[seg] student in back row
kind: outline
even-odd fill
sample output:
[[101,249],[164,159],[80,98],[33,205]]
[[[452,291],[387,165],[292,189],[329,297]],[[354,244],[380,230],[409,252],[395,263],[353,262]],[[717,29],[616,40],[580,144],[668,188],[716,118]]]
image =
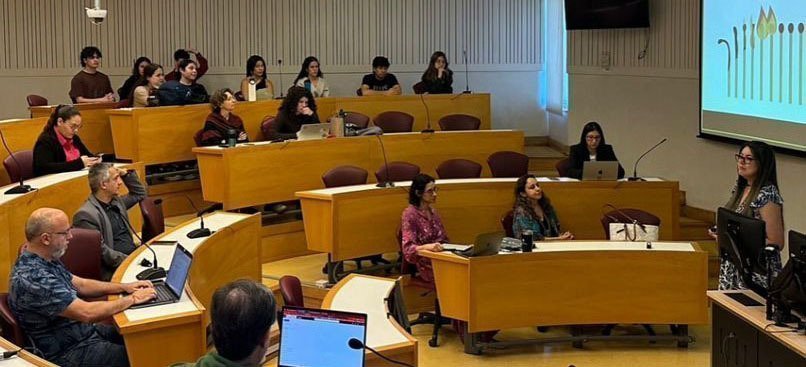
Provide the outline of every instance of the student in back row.
[[387,72],[390,66],[389,60],[383,56],[378,56],[373,59],[372,65],[373,69],[373,74],[368,74],[363,77],[361,88],[361,93],[363,96],[374,95],[401,95],[401,88],[395,75]]
[[250,95],[249,88],[251,83],[255,83],[255,100],[265,100],[274,98],[274,86],[267,76],[268,72],[265,60],[260,55],[251,55],[247,61],[246,68],[246,77],[241,82],[240,90],[244,100],[249,101],[250,99]]
[[198,72],[196,79],[199,79],[206,74],[209,68],[208,65],[208,60],[201,55],[202,54],[195,49],[190,48],[186,49],[177,49],[174,53],[175,67],[171,72],[165,75],[166,81],[181,80],[182,74],[180,65],[183,60],[191,60],[191,53],[196,59],[196,64]]
[[323,76],[319,61],[315,56],[309,56],[304,61],[297,77],[294,82],[294,85],[305,88],[310,91],[315,98],[324,97],[328,97],[330,93],[328,85]]
[[302,125],[309,124],[318,124],[320,120],[316,112],[317,110],[316,103],[311,92],[301,87],[294,86],[290,88],[278,111],[275,124],[269,131],[269,140],[281,140],[296,139],[296,133],[300,131]]
[[82,49],[80,56],[80,60],[82,68],[71,80],[71,87],[69,95],[73,103],[82,103],[115,102],[115,96],[108,76],[98,70],[101,64],[102,53],[96,46],[89,46]]
[[198,70],[195,61],[188,59],[184,59],[179,62],[179,70],[181,77],[180,81],[175,80],[171,80],[165,83],[159,88],[158,95],[161,106],[180,105],[208,103],[209,96],[204,86],[196,82],[198,75]]

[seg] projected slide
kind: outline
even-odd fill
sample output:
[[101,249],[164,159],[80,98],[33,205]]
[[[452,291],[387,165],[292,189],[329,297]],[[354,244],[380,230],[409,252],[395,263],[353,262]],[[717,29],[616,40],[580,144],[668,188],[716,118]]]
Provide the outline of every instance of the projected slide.
[[806,2],[798,0],[703,0],[702,59],[701,100],[703,119],[701,128],[704,132],[722,134],[739,139],[756,138],[781,146],[798,150],[804,146],[804,141],[790,140],[797,137],[806,139],[806,70],[804,61],[806,29]]

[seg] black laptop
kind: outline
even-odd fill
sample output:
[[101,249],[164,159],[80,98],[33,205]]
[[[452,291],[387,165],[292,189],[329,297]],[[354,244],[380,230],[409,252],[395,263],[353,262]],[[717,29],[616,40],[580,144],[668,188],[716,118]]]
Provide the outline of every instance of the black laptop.
[[177,243],[172,260],[165,281],[160,280],[153,282],[154,288],[156,292],[156,297],[150,301],[142,304],[135,305],[129,308],[134,309],[178,302],[181,298],[188,275],[192,259],[192,254],[182,246]]

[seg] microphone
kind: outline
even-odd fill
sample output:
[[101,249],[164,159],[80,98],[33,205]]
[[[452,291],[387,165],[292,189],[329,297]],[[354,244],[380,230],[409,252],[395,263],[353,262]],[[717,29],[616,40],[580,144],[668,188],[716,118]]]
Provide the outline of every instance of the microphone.
[[628,181],[644,181],[646,180],[642,178],[637,176],[637,167],[642,158],[659,146],[668,140],[667,138],[663,138],[660,142],[655,145],[644,153],[637,159],[635,163],[633,172],[633,176],[628,178]]
[[137,231],[133,228],[128,220],[124,220],[127,224],[132,233],[132,235],[140,241],[141,246],[145,246],[149,250],[150,250],[153,256],[153,263],[144,258],[139,265],[150,268],[142,271],[135,276],[139,280],[146,280],[162,278],[166,276],[166,272],[164,268],[158,266],[158,262],[156,253],[150,245],[144,241],[143,241],[141,237],[137,235]]
[[381,358],[391,363],[395,364],[409,367],[413,367],[412,365],[402,362],[391,359],[381,354],[374,349],[366,345],[361,341],[355,338],[349,338],[348,343],[349,347],[353,349],[366,349],[370,351]]
[[279,98],[281,99],[284,98],[284,94],[283,96],[284,90],[283,83],[282,64],[282,59],[278,59],[278,67],[280,76],[279,80],[280,84],[280,94]]
[[210,236],[212,232],[209,228],[205,228],[204,221],[204,214],[210,212],[214,211],[223,207],[222,203],[217,203],[210,206],[200,211],[198,209],[190,198],[189,196],[185,195],[185,197],[191,205],[197,212],[197,217],[200,217],[200,228],[190,231],[187,235],[188,238],[198,238]]
[[21,347],[20,349],[13,351],[6,351],[1,353],[0,356],[0,360],[6,360],[11,358],[18,354],[22,349]]
[[424,98],[424,94],[420,94],[421,100],[426,112],[426,119],[427,125],[425,129],[420,132],[422,133],[434,133],[435,131],[431,128],[430,114],[428,106]]
[[16,186],[6,191],[5,190],[5,194],[22,194],[36,190],[33,188],[29,185],[25,185],[24,182],[22,172],[23,169],[21,164],[18,161],[8,146],[3,134],[2,129],[0,129],[0,138],[5,149],[19,170],[20,170],[19,185]]
[[463,54],[465,70],[466,82],[466,88],[464,92],[463,90],[463,94],[470,94],[471,92],[470,88],[469,87],[469,76],[468,61],[466,49],[463,49]]
[[385,180],[379,181],[376,186],[377,187],[385,188],[386,187],[394,187],[394,183],[389,180],[389,167],[387,158],[384,145],[382,141],[381,135],[376,135],[381,147],[384,160],[384,166]]

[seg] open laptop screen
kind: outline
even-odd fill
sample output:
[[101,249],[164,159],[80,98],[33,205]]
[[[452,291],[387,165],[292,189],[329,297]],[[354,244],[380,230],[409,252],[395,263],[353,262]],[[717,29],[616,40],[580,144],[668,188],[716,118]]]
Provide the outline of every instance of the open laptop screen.
[[192,254],[186,249],[177,243],[177,245],[166,278],[166,284],[176,296],[181,297],[182,293],[188,274],[192,258]]
[[284,307],[283,311],[280,338],[280,347],[278,359],[278,367],[285,367],[364,366],[364,349],[352,349],[347,343],[352,337],[365,342],[367,316],[363,314],[326,310],[289,307]]

